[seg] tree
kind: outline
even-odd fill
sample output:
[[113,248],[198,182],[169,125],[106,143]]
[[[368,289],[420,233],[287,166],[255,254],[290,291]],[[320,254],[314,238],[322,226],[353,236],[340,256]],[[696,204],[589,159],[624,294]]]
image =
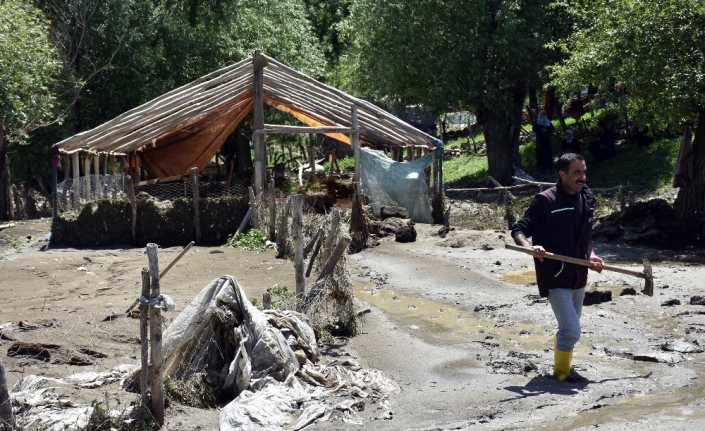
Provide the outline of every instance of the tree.
[[668,125],[680,127],[697,122],[693,144],[694,150],[693,156],[695,177],[687,187],[680,189],[674,208],[679,215],[689,238],[695,241],[702,233],[700,227],[705,199],[705,3],[697,0],[659,0],[623,1],[607,0],[593,1],[581,0],[568,3],[567,12],[574,17],[575,27],[571,36],[555,45],[567,54],[567,59],[551,68],[553,82],[562,89],[579,88],[588,84],[607,88],[612,83],[625,91],[619,102],[620,107],[643,124],[648,124],[652,130],[659,130]]
[[54,80],[59,68],[56,50],[49,39],[49,27],[41,12],[32,6],[21,1],[8,0],[0,3],[0,220],[9,220],[14,218],[14,214],[10,189],[11,181],[8,154],[19,146],[28,143],[29,134],[51,120],[55,99],[52,90]]
[[478,120],[484,127],[490,175],[505,185],[511,183],[512,163],[520,165],[518,146],[522,109],[528,85],[533,84],[549,60],[548,53],[544,46],[550,39],[557,10],[548,8],[548,1],[497,0],[493,1],[429,0],[391,1],[360,0],[353,5],[351,30],[358,33],[359,61],[358,74],[363,89],[379,100],[385,100],[397,105],[420,104],[433,111],[466,110],[476,111]]

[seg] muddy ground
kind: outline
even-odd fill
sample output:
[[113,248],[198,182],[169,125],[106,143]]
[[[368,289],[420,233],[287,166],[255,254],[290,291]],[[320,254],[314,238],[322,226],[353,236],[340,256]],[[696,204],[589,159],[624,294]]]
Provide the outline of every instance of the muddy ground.
[[[705,256],[694,252],[661,252],[615,244],[596,244],[597,253],[609,262],[640,270],[640,257],[648,257],[653,265],[656,289],[653,298],[639,294],[644,281],[624,275],[590,273],[589,288],[612,291],[612,301],[583,308],[583,334],[574,354],[572,382],[559,382],[551,377],[555,323],[549,306],[532,283],[531,257],[503,249],[510,232],[454,230],[444,239],[437,236],[437,227],[418,225],[419,235],[416,243],[400,244],[387,239],[378,247],[350,257],[361,308],[370,306],[371,312],[364,317],[361,335],[351,339],[338,339],[323,350],[329,355],[351,354],[365,367],[379,369],[398,383],[402,392],[390,398],[393,416],[383,420],[373,404],[357,415],[362,424],[323,421],[307,428],[316,430],[587,429],[705,429],[705,353],[698,353],[705,344],[705,305],[690,305],[691,297],[705,294]],[[0,233],[0,323],[22,321],[39,328],[7,333],[21,341],[51,342],[63,346],[48,363],[29,357],[7,357],[10,341],[1,340],[0,353],[11,384],[29,373],[60,377],[76,372],[103,371],[118,363],[137,363],[137,320],[122,318],[103,322],[103,318],[126,309],[139,292],[139,270],[148,263],[142,249],[40,250],[45,243],[37,240],[49,231],[47,220],[22,223]],[[223,274],[234,274],[251,298],[260,298],[265,289],[273,284],[294,285],[292,263],[274,259],[274,252],[255,253],[216,247],[196,247],[163,280],[162,289],[182,308],[212,279]],[[173,405],[167,411],[167,430],[217,429],[218,412]],[[94,364],[80,367],[68,363],[85,346],[108,356],[104,358],[87,357]],[[116,397],[103,388],[73,394],[77,402]],[[163,262],[170,261],[177,251],[176,247],[163,250]],[[627,287],[635,288],[637,295],[619,295]]]

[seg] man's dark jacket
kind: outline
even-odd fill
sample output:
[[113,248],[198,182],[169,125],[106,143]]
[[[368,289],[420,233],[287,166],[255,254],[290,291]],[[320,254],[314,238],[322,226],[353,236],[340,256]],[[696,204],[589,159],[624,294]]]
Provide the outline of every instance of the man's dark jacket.
[[[559,179],[556,185],[536,195],[524,217],[515,224],[512,230],[512,237],[521,232],[532,239],[532,245],[542,245],[546,251],[589,261],[589,251],[591,247],[591,233],[594,222],[594,211],[598,202],[590,189],[585,185],[581,191],[582,201],[582,220],[576,220],[575,199],[565,191]],[[540,297],[546,297],[550,288],[567,288],[578,289],[586,286],[588,268],[545,258],[542,262],[535,258],[534,260]],[[574,223],[581,223],[581,228],[577,227]]]

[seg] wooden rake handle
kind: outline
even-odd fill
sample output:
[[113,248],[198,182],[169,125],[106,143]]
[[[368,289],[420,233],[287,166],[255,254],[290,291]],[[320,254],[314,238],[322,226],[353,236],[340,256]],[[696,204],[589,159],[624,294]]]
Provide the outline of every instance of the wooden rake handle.
[[[544,258],[560,261],[583,266],[590,268],[594,266],[593,262],[547,252],[545,252]],[[634,276],[645,279],[647,278],[645,273],[624,268],[613,266],[604,265],[602,270],[606,270]],[[533,249],[510,244],[505,244],[505,248],[531,255],[531,256],[536,257],[536,255]]]

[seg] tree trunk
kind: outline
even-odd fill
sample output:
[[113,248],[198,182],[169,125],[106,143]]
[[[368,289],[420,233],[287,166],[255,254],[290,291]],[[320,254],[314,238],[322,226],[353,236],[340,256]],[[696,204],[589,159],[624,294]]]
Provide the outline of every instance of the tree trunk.
[[515,91],[512,98],[513,104],[511,112],[494,112],[484,108],[485,112],[481,116],[484,120],[484,134],[486,140],[489,174],[504,186],[511,185],[513,172],[512,163],[521,167],[521,160],[519,152],[519,140],[524,92],[524,86],[517,86],[521,91]]
[[13,202],[11,188],[11,182],[9,160],[7,151],[9,146],[5,139],[5,132],[3,123],[0,121],[0,221],[14,220],[14,215]]
[[704,211],[705,199],[705,110],[702,106],[700,109],[697,128],[694,133],[693,150],[693,181],[685,188],[681,187],[674,205],[674,209],[678,215],[684,227],[686,236],[693,244],[705,241],[701,227],[705,215]]

